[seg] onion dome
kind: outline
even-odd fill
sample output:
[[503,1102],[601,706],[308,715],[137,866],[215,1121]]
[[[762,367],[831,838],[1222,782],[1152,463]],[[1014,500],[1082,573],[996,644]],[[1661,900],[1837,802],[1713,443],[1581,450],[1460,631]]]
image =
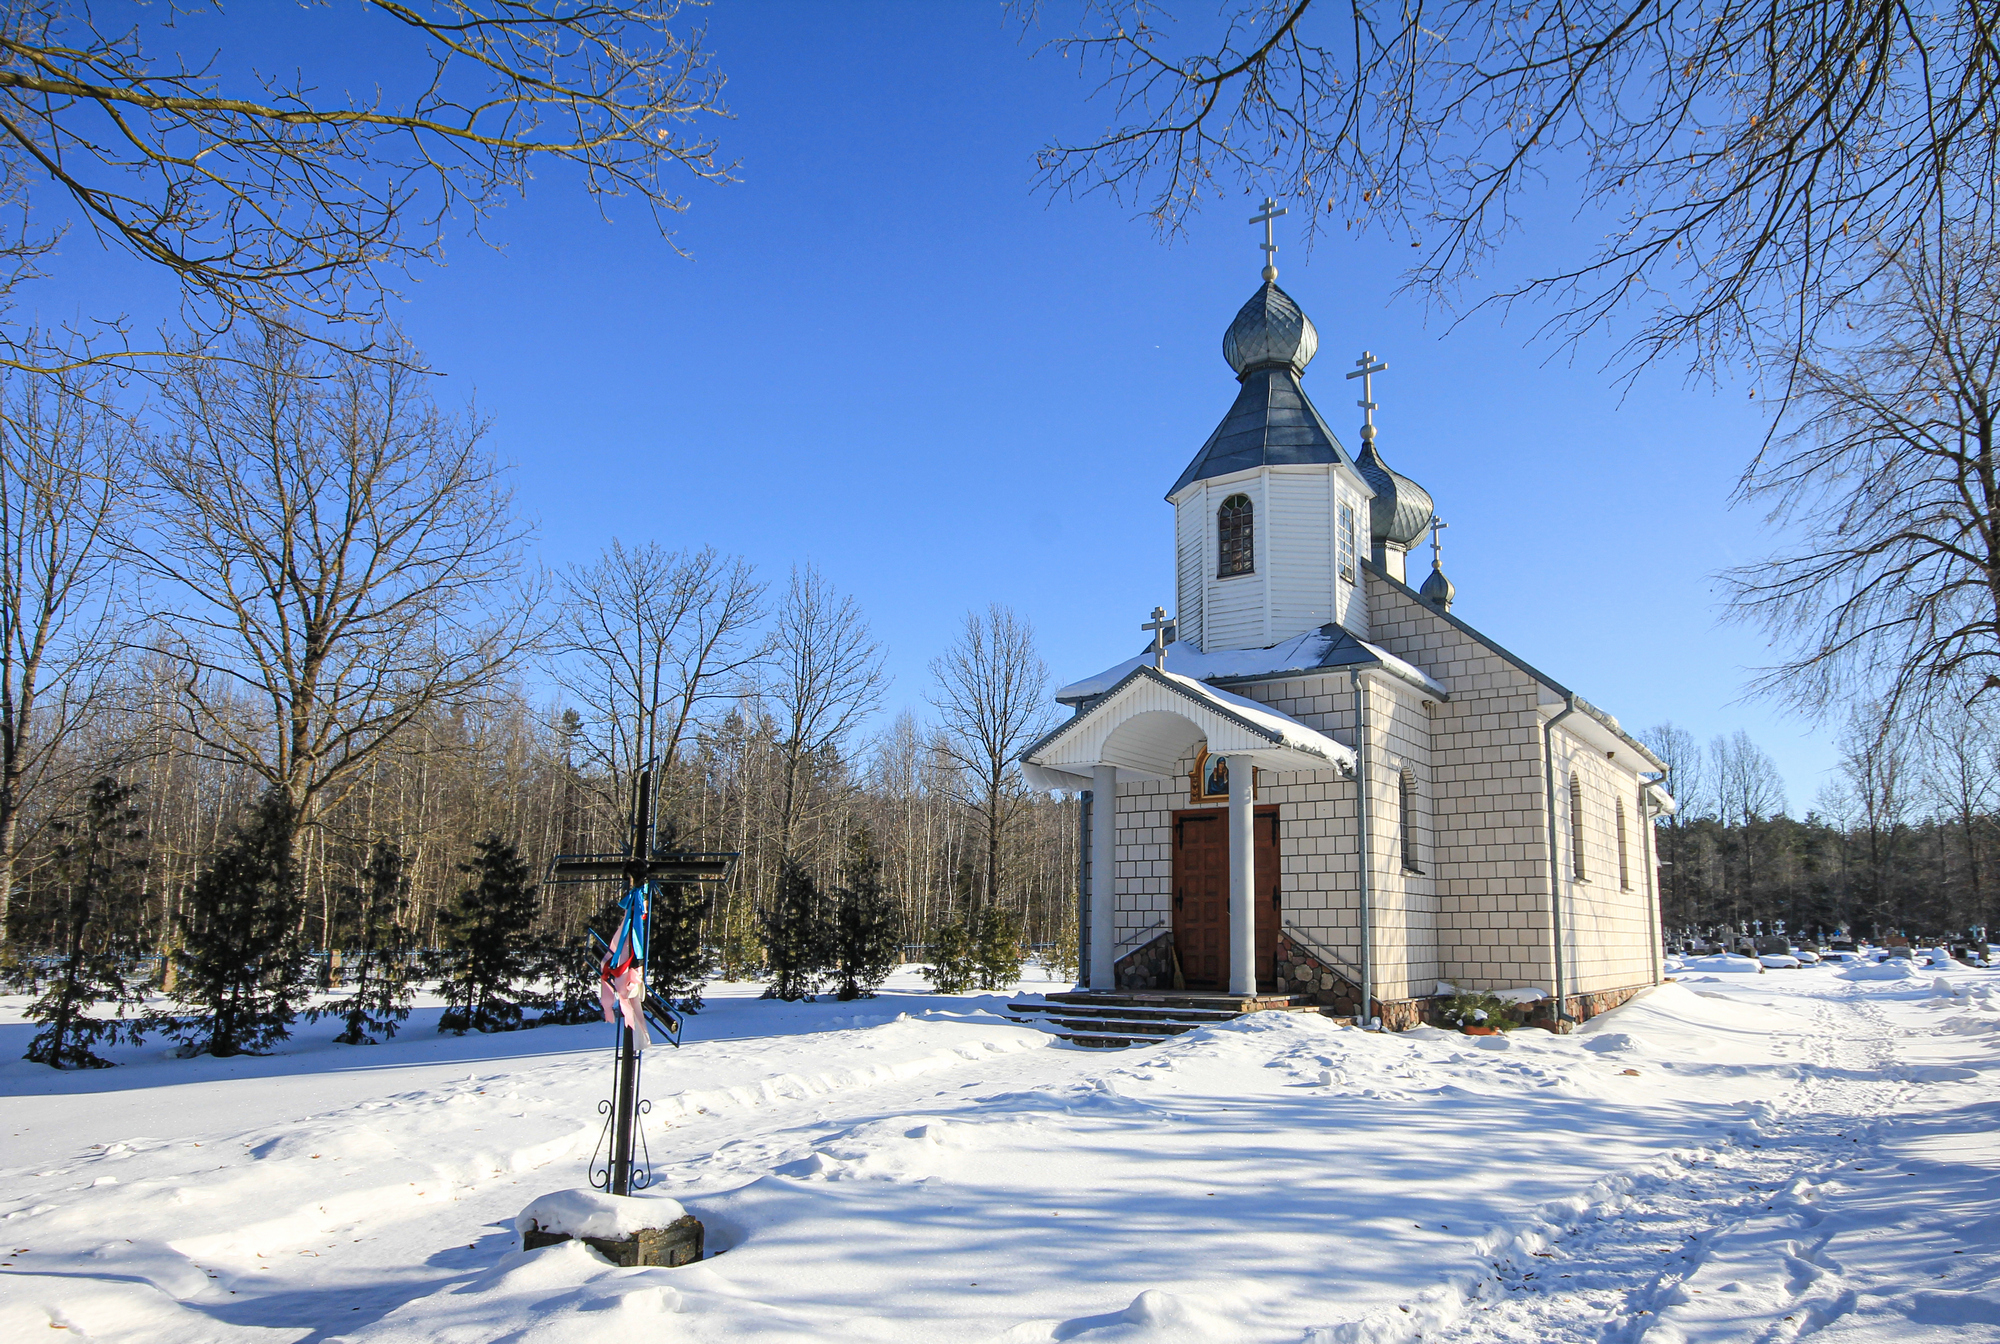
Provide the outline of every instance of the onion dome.
[[1434,559],[1433,569],[1420,588],[1419,595],[1424,601],[1443,612],[1449,612],[1455,597],[1455,587],[1441,569],[1441,561]]
[[1302,373],[1316,353],[1318,338],[1314,326],[1291,297],[1269,279],[1239,311],[1226,332],[1223,344],[1224,358],[1240,378],[1264,367],[1288,366],[1296,373]]
[[1434,500],[1422,487],[1386,466],[1376,449],[1372,424],[1363,428],[1364,447],[1355,460],[1356,467],[1375,492],[1371,505],[1371,533],[1375,543],[1389,543],[1405,550],[1430,527],[1434,512]]
[[1300,377],[1317,350],[1317,333],[1295,301],[1268,280],[1239,311],[1224,336],[1224,356],[1239,376],[1240,390],[1230,410],[1166,495],[1169,499],[1193,482],[1264,466],[1339,463],[1351,459],[1301,387]]

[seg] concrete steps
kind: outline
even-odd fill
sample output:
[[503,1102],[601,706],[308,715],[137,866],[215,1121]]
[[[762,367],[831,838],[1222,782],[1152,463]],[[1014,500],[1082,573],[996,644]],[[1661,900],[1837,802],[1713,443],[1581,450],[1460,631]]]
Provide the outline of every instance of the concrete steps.
[[[1282,1011],[1332,1014],[1312,1004],[1306,996],[1275,994],[1236,995],[1185,991],[1150,991],[1106,992],[1074,991],[1015,1001],[1008,1005],[1013,1020],[1033,1025],[1086,1048],[1117,1048],[1152,1043],[1253,1012]],[[1351,1018],[1334,1019],[1351,1025]]]

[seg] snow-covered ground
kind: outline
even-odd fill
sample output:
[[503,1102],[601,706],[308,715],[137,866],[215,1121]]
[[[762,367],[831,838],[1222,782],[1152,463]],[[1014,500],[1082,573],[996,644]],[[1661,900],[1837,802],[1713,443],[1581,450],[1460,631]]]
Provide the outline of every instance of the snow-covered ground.
[[0,1340],[219,1341],[886,1341],[918,1342],[1571,1341],[1664,1344],[2000,1340],[2000,970],[1862,980],[1832,966],[1748,974],[1689,965],[1682,976],[1570,1036],[1369,1035],[1315,1016],[1264,1013],[1138,1050],[1087,1052],[1004,1018],[1001,996],[937,997],[903,974],[875,1001],[786,1005],[756,1000],[756,985],[717,986],[682,1049],[648,1052],[645,1079],[656,1194],[678,1200],[707,1224],[710,1259],[676,1269],[616,1269],[577,1242],[519,1253],[511,1221],[533,1197],[582,1184],[611,1078],[605,1026],[440,1039],[428,1008],[392,1044],[334,1047],[325,1023],[266,1059],[174,1060],[158,1045],[122,1053],[122,1068],[64,1075],[22,1062],[21,999],[0,1003]]

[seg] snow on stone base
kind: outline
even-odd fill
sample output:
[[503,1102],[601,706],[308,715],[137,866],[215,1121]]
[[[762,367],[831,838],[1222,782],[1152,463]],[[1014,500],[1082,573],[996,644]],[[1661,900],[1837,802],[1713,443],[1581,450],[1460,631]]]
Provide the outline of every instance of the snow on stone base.
[[550,1234],[616,1240],[635,1237],[640,1231],[665,1228],[687,1214],[682,1204],[669,1198],[616,1196],[592,1189],[577,1188],[554,1192],[536,1198],[517,1215],[513,1223],[518,1236],[524,1237],[531,1229]]

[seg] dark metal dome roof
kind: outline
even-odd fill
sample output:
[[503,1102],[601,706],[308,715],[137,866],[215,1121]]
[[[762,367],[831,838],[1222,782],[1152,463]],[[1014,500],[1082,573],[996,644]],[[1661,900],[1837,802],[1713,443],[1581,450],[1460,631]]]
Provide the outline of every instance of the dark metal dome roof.
[[1289,366],[1296,372],[1302,372],[1316,354],[1318,340],[1315,328],[1294,300],[1272,281],[1267,281],[1239,311],[1224,335],[1223,357],[1240,377],[1267,365]]
[[1374,541],[1387,541],[1405,549],[1426,531],[1434,515],[1434,501],[1427,491],[1413,481],[1389,468],[1380,456],[1371,436],[1355,460],[1356,467],[1375,492],[1371,505],[1371,530]]
[[1441,611],[1449,611],[1455,598],[1455,587],[1442,570],[1440,564],[1434,561],[1433,569],[1418,591],[1420,597]]

